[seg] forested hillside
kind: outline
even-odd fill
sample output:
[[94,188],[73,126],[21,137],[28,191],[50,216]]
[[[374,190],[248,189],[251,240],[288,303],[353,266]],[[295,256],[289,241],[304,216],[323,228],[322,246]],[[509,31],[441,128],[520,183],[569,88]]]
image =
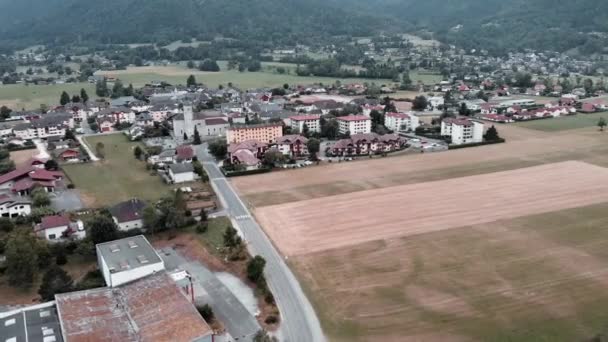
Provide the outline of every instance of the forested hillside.
[[110,43],[165,42],[186,38],[210,39],[216,36],[271,42],[275,45],[326,41],[335,35],[365,36],[382,31],[387,32],[426,30],[432,32],[439,40],[467,48],[484,48],[496,53],[525,48],[548,49],[562,51],[577,48],[586,54],[601,51],[607,44],[606,37],[591,32],[608,32],[608,0],[574,0],[557,3],[553,0],[288,0],[26,0],[0,0],[0,41],[5,46],[11,47],[43,42],[68,43]]

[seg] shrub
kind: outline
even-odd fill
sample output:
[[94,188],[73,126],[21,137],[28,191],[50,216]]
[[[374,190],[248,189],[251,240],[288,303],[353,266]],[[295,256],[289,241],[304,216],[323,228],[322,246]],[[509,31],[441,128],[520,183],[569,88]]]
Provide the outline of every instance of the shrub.
[[196,232],[200,234],[207,232],[208,226],[209,225],[205,222],[200,222],[196,227]]
[[275,324],[279,322],[278,317],[273,315],[269,315],[265,320],[265,323],[268,324]]
[[198,311],[207,323],[209,323],[213,322],[214,318],[214,313],[211,307],[207,304],[204,305],[197,308]]

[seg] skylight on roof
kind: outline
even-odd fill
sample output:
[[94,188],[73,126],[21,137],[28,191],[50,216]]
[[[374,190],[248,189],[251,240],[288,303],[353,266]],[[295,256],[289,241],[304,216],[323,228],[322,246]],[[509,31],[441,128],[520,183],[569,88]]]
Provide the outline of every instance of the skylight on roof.
[[128,241],[128,244],[130,248],[137,248],[138,246],[136,242],[132,240]]
[[15,324],[16,322],[15,318],[11,318],[11,319],[6,320],[4,324],[6,326],[10,326]]
[[137,255],[137,259],[141,264],[145,264],[149,262],[147,258],[143,255],[139,255],[138,257]]
[[114,244],[110,245],[110,250],[112,253],[119,252],[120,250],[119,246],[117,244]]
[[50,312],[49,310],[40,310],[40,313],[39,314],[41,318],[48,317],[49,317],[51,313]]

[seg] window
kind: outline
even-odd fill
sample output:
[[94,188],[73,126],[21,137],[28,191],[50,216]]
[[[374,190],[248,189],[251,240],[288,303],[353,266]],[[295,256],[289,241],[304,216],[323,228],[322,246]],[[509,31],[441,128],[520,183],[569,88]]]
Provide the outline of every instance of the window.
[[56,238],[56,234],[49,234],[48,238],[51,240],[57,239]]

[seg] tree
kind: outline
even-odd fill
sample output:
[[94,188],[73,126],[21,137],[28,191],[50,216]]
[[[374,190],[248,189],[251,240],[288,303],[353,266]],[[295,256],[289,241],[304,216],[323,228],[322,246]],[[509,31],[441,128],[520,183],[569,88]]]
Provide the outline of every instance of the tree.
[[114,240],[118,238],[118,231],[116,226],[113,220],[109,216],[105,215],[98,214],[89,220],[88,225],[90,233],[91,240],[95,245],[101,243]]
[[207,59],[203,60],[199,65],[199,70],[203,71],[216,72],[220,71],[220,67],[219,66],[215,60]]
[[64,91],[61,93],[60,100],[60,104],[63,106],[70,102],[70,97],[68,93]]
[[258,255],[257,255],[248,262],[247,267],[247,275],[248,279],[257,284],[260,280],[264,279],[264,269],[266,262],[264,258]]
[[425,110],[428,106],[428,102],[426,98],[427,97],[420,95],[422,96],[416,96],[414,100],[413,101],[412,109],[419,111],[421,111]]
[[89,97],[85,89],[83,87],[80,91],[80,97],[83,103],[87,103],[89,99]]
[[225,140],[219,139],[210,143],[208,149],[211,154],[218,159],[222,159],[226,156],[227,152],[227,143]]
[[143,151],[140,146],[136,146],[133,151],[135,158],[139,160],[143,153]]
[[113,85],[111,97],[113,98],[117,98],[123,96],[125,91],[123,84],[120,80],[116,80]]
[[72,104],[73,103],[77,103],[81,102],[81,99],[79,95],[73,95],[71,99]]
[[278,163],[282,163],[284,159],[284,155],[279,151],[275,149],[273,149],[265,152],[264,157],[264,164],[273,167]]
[[71,140],[75,141],[76,139],[76,137],[73,130],[68,128],[67,127],[64,137],[65,140]]
[[9,118],[12,111],[11,109],[4,105],[0,107],[0,117],[3,119]]
[[492,125],[486,132],[484,136],[484,139],[487,141],[496,141],[500,140],[500,135],[499,137],[498,132],[494,125]]
[[339,123],[334,119],[326,120],[325,118],[321,118],[320,122],[321,130],[321,136],[329,139],[332,140],[336,139],[339,133]]
[[193,140],[193,144],[196,145],[200,145],[202,143],[200,135],[196,126],[195,125]]
[[304,122],[302,129],[302,135],[307,138],[310,136],[310,130],[307,124],[305,123]]
[[98,80],[96,83],[96,95],[100,97],[104,97],[108,96],[109,92],[109,91],[106,79],[105,78],[101,80]]
[[51,203],[51,201],[47,191],[42,188],[39,187],[32,190],[31,194],[33,205],[33,206],[37,208],[49,206]]
[[370,117],[372,122],[372,131],[376,132],[377,127],[382,126],[384,126],[385,120],[385,115],[381,112],[376,110],[372,110],[370,113]]
[[278,341],[276,337],[273,337],[268,334],[265,330],[260,330],[254,335],[253,340],[253,342],[276,342]]
[[189,76],[186,83],[187,87],[193,87],[197,85],[196,79],[194,75],[189,75]]
[[158,215],[156,209],[152,206],[146,206],[144,209],[142,214],[143,218],[143,222],[144,226],[148,231],[153,232],[155,231],[158,224]]
[[[13,222],[8,218],[4,217],[0,217],[0,231],[6,232],[7,233],[11,232],[14,228],[15,226]],[[0,254],[2,254],[1,251]]]
[[52,265],[45,273],[42,280],[38,293],[43,301],[49,301],[53,300],[56,294],[64,293],[73,291],[73,281],[69,274],[57,265]]
[[26,230],[19,229],[12,232],[7,239],[5,256],[6,272],[10,286],[18,287],[26,289],[31,287],[35,279],[35,276],[38,269],[38,265],[37,242],[35,237]]
[[234,227],[230,226],[228,226],[224,232],[223,237],[224,246],[229,248],[229,249],[237,247],[242,244],[242,240],[238,234],[238,233]]
[[194,61],[190,60],[187,63],[187,68],[192,69],[196,66],[195,65]]
[[598,122],[598,124],[597,124],[600,129],[600,131],[604,131],[604,129],[607,124],[606,120],[602,117],[601,117]]
[[188,136],[185,131],[183,134],[183,140],[186,141],[188,140]]
[[288,90],[289,88],[289,84],[285,83],[283,86],[283,89]]
[[459,108],[459,114],[463,116],[467,116],[471,114],[471,113],[466,104],[466,103],[462,102]]
[[104,159],[105,157],[105,146],[102,142],[98,142],[96,145],[96,153],[99,158]]
[[320,147],[320,142],[318,139],[312,138],[310,139],[309,139],[307,143],[307,147],[308,151],[312,158],[316,160],[317,156],[318,151],[319,153]]
[[45,169],[50,171],[54,171],[58,170],[59,166],[57,162],[55,160],[51,159],[50,159],[46,161],[44,165]]
[[212,323],[213,322],[215,318],[214,313],[210,305],[206,304],[204,305],[196,308],[206,322],[208,323]]

